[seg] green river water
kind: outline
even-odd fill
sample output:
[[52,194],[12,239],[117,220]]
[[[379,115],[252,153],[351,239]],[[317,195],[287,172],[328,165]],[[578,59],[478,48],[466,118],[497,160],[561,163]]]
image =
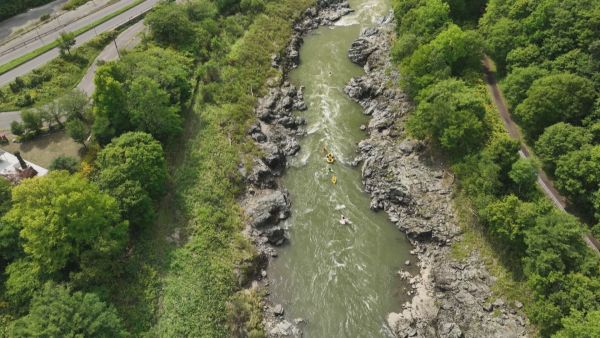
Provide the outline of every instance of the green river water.
[[[360,169],[348,165],[357,154],[357,143],[368,136],[358,128],[368,122],[368,118],[362,114],[362,108],[348,98],[342,90],[351,77],[363,74],[363,70],[348,60],[347,51],[362,29],[373,25],[374,19],[386,14],[391,9],[390,0],[349,0],[355,12],[343,18],[334,27],[322,27],[305,38],[301,51],[301,65],[290,74],[291,82],[298,86],[305,86],[305,99],[309,109],[298,114],[306,118],[308,135],[301,139],[302,150],[289,160],[290,166],[283,179],[283,184],[290,192],[292,199],[292,215],[286,222],[290,244],[281,249],[279,257],[273,260],[269,268],[272,301],[283,305],[288,319],[303,318],[308,324],[303,327],[304,337],[383,337],[390,336],[385,324],[386,314],[400,310],[402,301],[406,300],[404,284],[395,273],[403,267],[404,261],[412,258],[409,253],[410,245],[405,237],[388,219],[384,212],[375,213],[369,209],[370,197],[363,191]],[[334,165],[327,165],[322,151],[324,144],[338,159]],[[339,222],[342,213],[354,223],[342,226]],[[337,177],[337,184],[333,185],[330,178],[334,173]]]

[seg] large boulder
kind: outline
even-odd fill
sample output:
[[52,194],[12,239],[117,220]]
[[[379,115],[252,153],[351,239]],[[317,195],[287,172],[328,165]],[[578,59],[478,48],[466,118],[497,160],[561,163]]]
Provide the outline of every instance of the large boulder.
[[245,214],[250,225],[255,228],[260,228],[276,224],[280,221],[288,217],[290,212],[290,205],[287,193],[277,190],[263,190],[256,195],[246,201],[244,207]]

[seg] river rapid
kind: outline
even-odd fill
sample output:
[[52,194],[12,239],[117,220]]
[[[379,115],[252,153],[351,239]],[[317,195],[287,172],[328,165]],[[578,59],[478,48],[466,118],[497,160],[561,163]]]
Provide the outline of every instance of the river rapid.
[[[290,80],[295,86],[305,86],[304,97],[309,110],[297,114],[307,119],[307,135],[300,140],[301,150],[296,156],[288,158],[288,167],[281,184],[289,190],[292,201],[292,216],[284,222],[290,243],[279,251],[279,257],[273,260],[269,267],[271,302],[284,306],[287,318],[303,318],[307,324],[303,329],[304,337],[381,337],[392,336],[386,325],[386,315],[401,308],[402,302],[407,300],[405,284],[397,275],[406,260],[414,259],[409,252],[411,247],[405,236],[389,220],[384,212],[375,213],[369,209],[370,197],[363,190],[360,168],[349,165],[357,154],[357,143],[368,136],[359,126],[368,123],[368,118],[362,113],[363,109],[344,93],[343,88],[351,78],[364,74],[363,69],[350,62],[347,56],[348,49],[363,28],[372,26],[376,18],[387,14],[391,8],[390,0],[349,0],[354,12],[344,17],[331,27],[321,27],[306,37],[300,51],[301,65],[290,73]],[[325,163],[325,154],[330,151],[336,159],[334,164]],[[340,224],[341,215],[347,217],[353,224]],[[337,179],[336,185],[331,181],[334,175]]]

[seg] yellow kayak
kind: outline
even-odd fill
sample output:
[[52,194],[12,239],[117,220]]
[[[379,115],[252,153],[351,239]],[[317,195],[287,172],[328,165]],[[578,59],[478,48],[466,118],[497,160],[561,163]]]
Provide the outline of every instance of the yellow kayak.
[[326,157],[326,159],[327,163],[332,164],[335,162],[335,159],[332,153],[328,153]]
[[337,182],[337,177],[334,175],[333,177],[332,175],[331,181],[335,186]]

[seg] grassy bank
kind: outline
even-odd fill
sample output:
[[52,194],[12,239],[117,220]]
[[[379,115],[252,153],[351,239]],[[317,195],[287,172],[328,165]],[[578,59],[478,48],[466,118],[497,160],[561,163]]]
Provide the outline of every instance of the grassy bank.
[[[0,75],[5,73],[27,62],[32,59],[37,57],[59,46],[58,39],[52,42],[26,54],[0,66]],[[145,1],[146,0],[138,0],[104,17],[94,21],[72,32],[76,36],[80,35],[121,14]]]
[[[283,49],[292,33],[292,23],[314,0],[270,2],[263,15],[259,15],[242,38],[234,44],[227,57],[221,61],[220,81],[216,83],[200,83],[211,94],[199,97],[193,112],[198,128],[196,134],[187,144],[183,161],[175,173],[176,197],[186,219],[189,238],[187,244],[173,252],[169,270],[166,276],[157,331],[164,336],[192,336],[223,337],[229,335],[226,324],[237,318],[251,318],[253,311],[244,306],[234,306],[240,302],[231,302],[254,252],[253,246],[240,234],[243,227],[240,208],[236,200],[243,188],[243,183],[238,170],[238,164],[245,161],[252,151],[252,145],[245,132],[250,123],[255,119],[253,111],[257,97],[265,92],[267,78],[280,75],[270,66],[270,56]],[[248,320],[246,331],[253,336],[260,336],[260,322]],[[214,96],[214,101],[206,101],[201,97]]]

